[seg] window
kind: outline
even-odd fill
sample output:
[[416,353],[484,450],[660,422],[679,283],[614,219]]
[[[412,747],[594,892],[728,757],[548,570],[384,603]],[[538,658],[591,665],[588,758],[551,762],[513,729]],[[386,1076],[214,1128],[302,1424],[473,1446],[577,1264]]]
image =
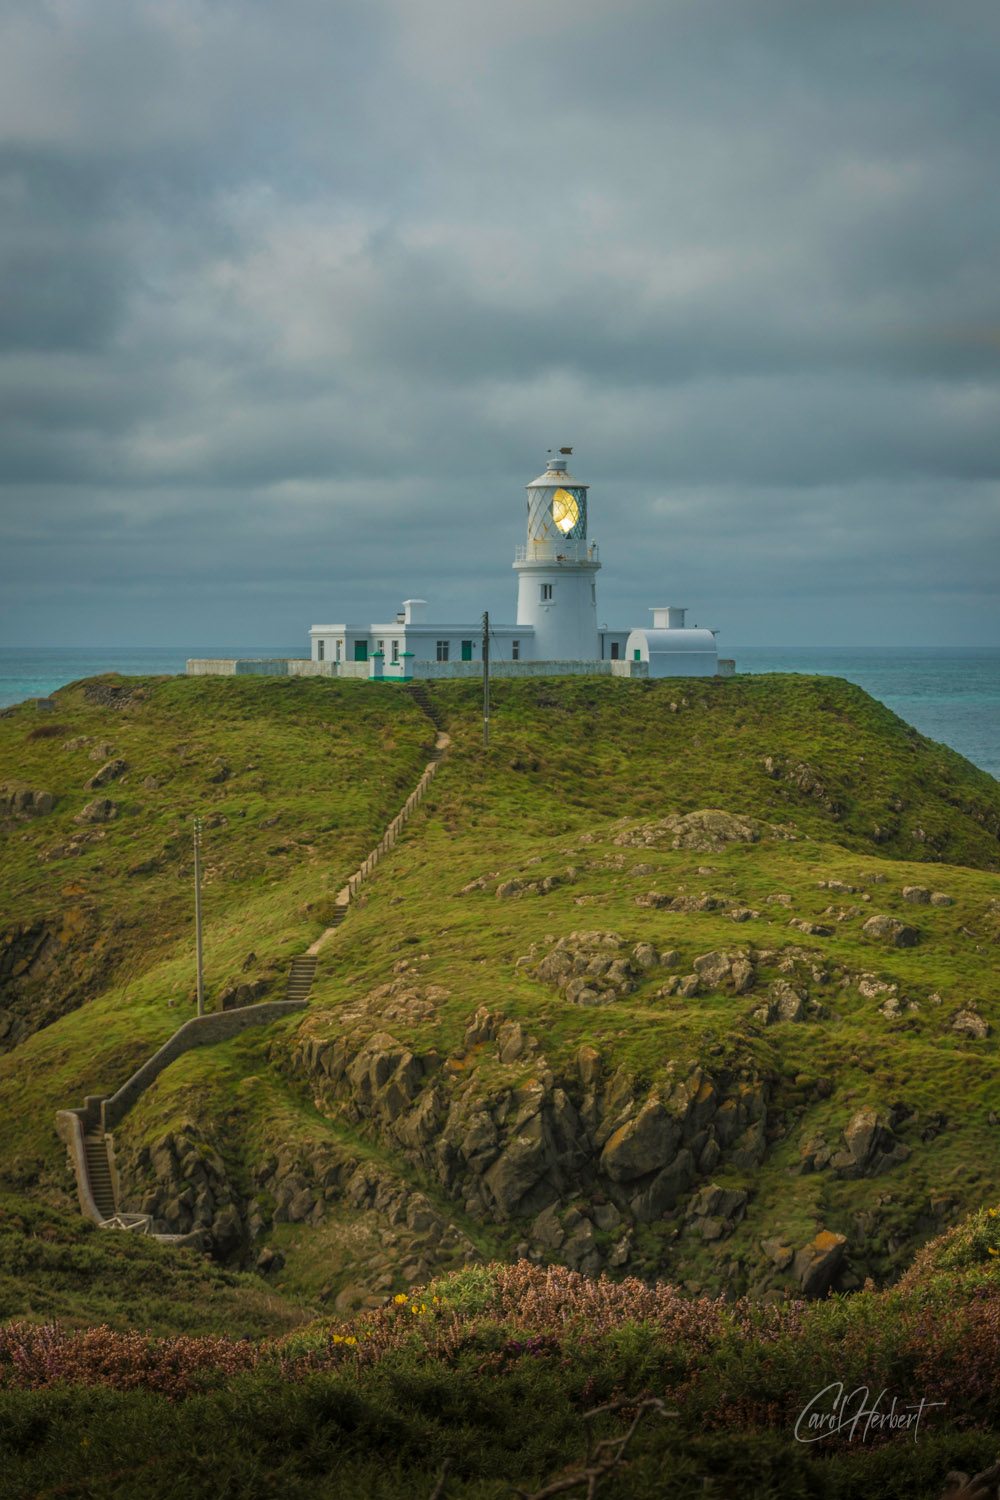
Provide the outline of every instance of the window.
[[384,655],[384,640],[377,640],[377,653]]
[[325,642],[321,638],[317,643],[317,661],[324,661],[325,651]]
[[463,640],[461,643],[461,660],[471,662],[473,658],[473,640]]
[[612,660],[616,660],[619,659],[620,653],[620,644],[616,641],[612,641],[610,645],[610,655]]
[[519,640],[512,640],[512,655],[511,659],[515,661],[520,659],[520,644]]
[[394,639],[391,644],[391,658],[392,662],[397,663],[399,659],[399,643],[398,639]]
[[342,653],[343,641],[339,639],[336,643],[336,661],[340,662],[342,658]]
[[449,659],[449,641],[445,640],[437,640],[437,646],[436,659],[440,662],[447,662]]
[[541,597],[542,601],[551,601],[553,597],[553,585],[550,583],[544,583],[540,585],[541,591]]

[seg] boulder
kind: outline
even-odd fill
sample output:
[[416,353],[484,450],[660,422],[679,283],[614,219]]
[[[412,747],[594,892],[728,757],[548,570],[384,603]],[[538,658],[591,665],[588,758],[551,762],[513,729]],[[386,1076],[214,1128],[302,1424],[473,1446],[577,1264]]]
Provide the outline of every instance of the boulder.
[[920,931],[886,914],[872,915],[863,925],[862,931],[866,936],[890,943],[893,947],[903,948],[913,947],[920,942]]
[[925,905],[930,903],[931,895],[929,888],[917,885],[902,887],[902,898],[909,903],[919,905]]
[[775,1003],[777,1019],[794,1022],[802,1020],[805,1002],[805,997],[785,980],[777,980],[771,988],[770,994]]
[[731,976],[732,960],[728,952],[716,951],[694,959],[694,968],[702,982],[712,989],[718,988]]
[[654,1222],[675,1206],[678,1199],[687,1189],[694,1175],[694,1164],[692,1154],[687,1148],[683,1148],[672,1162],[659,1172],[650,1185],[630,1200],[630,1209],[638,1220],[645,1223]]
[[98,798],[88,803],[73,820],[78,824],[106,823],[116,818],[118,814],[118,805],[109,798]]
[[646,1103],[637,1116],[616,1129],[606,1143],[600,1158],[600,1170],[617,1183],[630,1181],[666,1166],[672,1159],[681,1140],[681,1128],[659,1100],[654,1099]]
[[806,935],[822,937],[828,937],[833,935],[833,928],[801,918],[793,918],[789,921],[788,926]]
[[844,1235],[823,1229],[819,1232],[811,1242],[798,1251],[794,1258],[794,1274],[804,1295],[811,1298],[818,1298],[826,1293],[843,1259],[847,1241]]
[[931,892],[930,901],[931,905],[937,907],[949,907],[953,905],[953,898],[949,895],[943,892]]
[[121,777],[128,769],[128,765],[124,758],[119,757],[110,760],[97,771],[84,785],[84,790],[96,790]]
[[497,1053],[499,1061],[503,1064],[513,1063],[522,1053],[525,1045],[522,1027],[519,1022],[510,1021],[503,1024],[500,1028],[497,1035]]
[[791,1265],[795,1255],[794,1251],[777,1238],[760,1241],[762,1251],[778,1272],[784,1271]]
[[687,1211],[687,1218],[719,1217],[723,1220],[735,1220],[744,1216],[748,1199],[748,1193],[741,1189],[727,1189],[714,1184],[709,1184],[698,1192],[692,1199]]
[[548,1205],[537,1217],[532,1224],[530,1234],[533,1241],[544,1249],[558,1250],[566,1237],[558,1217],[555,1205]]
[[500,1216],[504,1218],[513,1216],[520,1201],[544,1174],[547,1166],[547,1155],[541,1129],[540,1119],[537,1115],[521,1134],[512,1141],[483,1176],[482,1181],[493,1200]]
[[581,1080],[586,1087],[590,1087],[598,1080],[600,1069],[600,1055],[596,1049],[587,1044],[582,1044],[579,1048],[577,1054],[577,1065]]
[[49,791],[29,787],[19,784],[4,784],[0,789],[0,816],[31,817],[42,816],[50,812],[55,804],[55,796]]
[[876,1176],[909,1157],[910,1149],[902,1142],[897,1141],[885,1117],[870,1107],[855,1112],[844,1131],[845,1149],[830,1157],[830,1167],[839,1177],[848,1179]]
[[990,1034],[990,1025],[979,1013],[971,1009],[963,1009],[957,1013],[952,1023],[952,1030],[978,1040],[985,1040]]

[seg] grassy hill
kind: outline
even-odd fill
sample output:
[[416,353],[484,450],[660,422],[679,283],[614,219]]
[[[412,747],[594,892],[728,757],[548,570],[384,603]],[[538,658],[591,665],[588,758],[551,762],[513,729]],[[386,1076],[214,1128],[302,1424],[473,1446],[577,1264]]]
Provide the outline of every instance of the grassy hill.
[[[552,1338],[540,1305],[519,1320],[489,1292],[507,1263],[568,1268],[577,1288],[618,1280],[626,1300],[550,1373],[567,1390],[566,1359],[583,1372],[563,1418],[541,1421],[518,1470],[538,1483],[579,1449],[585,1403],[679,1381],[626,1327],[641,1285],[666,1279],[690,1298],[748,1299],[746,1308],[840,1292],[857,1348],[872,1320],[911,1330],[913,1309],[994,1297],[992,1206],[1000,1179],[997,1073],[1000,785],[845,682],[788,676],[645,683],[560,679],[495,683],[490,751],[483,751],[476,688],[456,681],[427,688],[433,724],[411,694],[390,685],[257,679],[98,679],[62,690],[49,716],[26,704],[0,715],[3,915],[0,931],[0,1227],[8,1272],[0,1284],[5,1317],[178,1333],[276,1334],[322,1313],[297,1351],[344,1351],[348,1337],[382,1348],[378,1306],[437,1280],[457,1318],[471,1317],[467,1356],[499,1382],[477,1418],[453,1416],[469,1452],[503,1466],[482,1435],[504,1403],[535,1399],[515,1344]],[[327,929],[334,895],[398,810],[427,760],[438,726],[453,740],[425,801],[323,948],[308,1010],[172,1063],[119,1125],[114,1142],[125,1207],[151,1213],[167,1231],[201,1229],[215,1261],[85,1226],[53,1125],[55,1111],[116,1087],[193,1012],[191,817],[204,819],[206,968],[209,1006],[280,997],[289,962]],[[726,1432],[695,1462],[691,1422],[628,1472],[648,1488],[667,1457],[685,1483],[733,1464]],[[418,1380],[408,1364],[384,1366],[385,1391],[411,1393],[421,1423],[455,1370],[447,1338]],[[759,1373],[750,1327],[741,1375],[723,1339],[702,1395],[682,1379],[692,1422],[733,1383],[748,1396]],[[817,1314],[813,1364],[777,1366],[773,1411],[785,1410],[838,1334]],[[313,1394],[272,1401],[268,1355],[247,1398],[283,1430],[303,1422]],[[854,1493],[808,1466],[787,1467],[784,1493]],[[254,1482],[314,1486],[317,1472],[264,1458]],[[431,1438],[387,1495],[436,1482]],[[883,1360],[914,1378],[934,1355],[887,1340]],[[181,1483],[140,1445],[128,1449],[157,1494]],[[752,1483],[776,1484],[780,1456],[762,1445]],[[230,1415],[215,1413],[215,1444],[247,1448]],[[51,1455],[24,1470],[24,1488],[60,1471]],[[230,1369],[235,1354],[190,1354],[200,1369]],[[745,1427],[776,1420],[740,1396]],[[381,1433],[383,1392],[358,1430]],[[357,1493],[375,1493],[362,1443]],[[195,1456],[181,1478],[199,1494]],[[980,1463],[975,1444],[953,1460]]]

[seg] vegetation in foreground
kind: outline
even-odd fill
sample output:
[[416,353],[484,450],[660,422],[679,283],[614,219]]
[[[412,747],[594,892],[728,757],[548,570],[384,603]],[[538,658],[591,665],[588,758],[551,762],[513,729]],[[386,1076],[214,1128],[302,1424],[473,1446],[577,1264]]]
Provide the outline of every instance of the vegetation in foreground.
[[12,1323],[0,1336],[0,1383],[6,1456],[5,1495],[199,1496],[288,1494],[339,1497],[503,1497],[556,1493],[546,1485],[563,1479],[566,1493],[585,1494],[588,1457],[601,1500],[697,1493],[751,1500],[782,1496],[852,1500],[937,1500],[950,1469],[982,1470],[992,1461],[1000,1415],[1000,1391],[993,1377],[1000,1348],[999,1219],[991,1210],[926,1252],[920,1280],[883,1293],[870,1290],[816,1304],[688,1299],[669,1286],[589,1279],[561,1268],[498,1264],[468,1268],[343,1325],[319,1321],[282,1338],[265,1341],[172,1337]]

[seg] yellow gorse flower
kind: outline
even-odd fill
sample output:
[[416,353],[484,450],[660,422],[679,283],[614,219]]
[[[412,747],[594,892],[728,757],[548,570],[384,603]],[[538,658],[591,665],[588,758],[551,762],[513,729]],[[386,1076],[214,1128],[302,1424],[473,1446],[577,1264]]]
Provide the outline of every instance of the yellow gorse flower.
[[395,1305],[404,1305],[408,1300],[407,1294],[403,1293],[399,1293],[394,1296],[393,1301]]

